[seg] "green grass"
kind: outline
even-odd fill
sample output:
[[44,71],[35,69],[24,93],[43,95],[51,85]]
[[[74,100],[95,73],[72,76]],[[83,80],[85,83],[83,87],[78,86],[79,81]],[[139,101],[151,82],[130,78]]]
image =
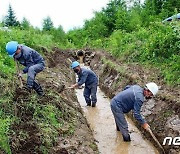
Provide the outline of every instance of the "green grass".
[[12,122],[12,119],[10,117],[4,118],[3,119],[2,113],[2,109],[0,112],[0,147],[2,148],[5,153],[10,154],[11,154],[11,152],[9,142],[9,135],[8,137],[9,128]]

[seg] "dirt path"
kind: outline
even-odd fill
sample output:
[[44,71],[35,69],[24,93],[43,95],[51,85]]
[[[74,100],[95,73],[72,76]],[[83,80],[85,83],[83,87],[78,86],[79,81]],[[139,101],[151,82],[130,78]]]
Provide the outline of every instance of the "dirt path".
[[98,88],[97,96],[98,100],[96,108],[88,107],[86,105],[83,95],[83,89],[78,89],[76,90],[76,94],[78,98],[78,100],[84,112],[88,122],[90,126],[93,131],[94,136],[97,142],[98,148],[101,154],[107,154],[154,154],[158,154],[158,152],[151,143],[143,138],[140,132],[131,120],[129,118],[128,121],[129,129],[131,133],[132,142],[131,143],[127,143],[123,142],[123,140],[121,134],[115,130],[115,125],[113,116],[110,107],[110,99],[106,97],[104,93]]

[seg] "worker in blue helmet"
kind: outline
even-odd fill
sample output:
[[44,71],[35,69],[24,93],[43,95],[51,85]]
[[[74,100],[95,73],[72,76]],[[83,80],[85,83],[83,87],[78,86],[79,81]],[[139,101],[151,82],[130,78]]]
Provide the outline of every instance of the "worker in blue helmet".
[[79,62],[75,61],[73,63],[72,61],[71,67],[78,76],[78,81],[77,83],[72,85],[71,88],[76,88],[84,84],[85,83],[84,93],[84,97],[87,104],[87,106],[91,106],[91,104],[93,108],[94,107],[96,106],[97,98],[96,94],[97,92],[98,79],[95,73],[91,70],[83,68],[81,68]]
[[38,52],[31,48],[21,44],[17,44],[19,43],[16,41],[11,41],[6,44],[6,50],[10,57],[13,57],[15,61],[16,60],[21,64],[25,66],[25,67],[19,75],[21,78],[22,76],[22,74],[26,74],[27,72],[27,84],[24,88],[28,91],[31,92],[33,88],[37,93],[39,95],[44,95],[44,93],[41,86],[35,80],[36,75],[43,70],[45,66],[45,62],[43,58]]

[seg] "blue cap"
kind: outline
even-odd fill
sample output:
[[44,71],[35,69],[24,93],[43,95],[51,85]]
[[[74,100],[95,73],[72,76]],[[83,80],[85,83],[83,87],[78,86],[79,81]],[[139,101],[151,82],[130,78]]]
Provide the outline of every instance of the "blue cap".
[[18,42],[16,41],[11,41],[7,43],[6,46],[6,51],[7,51],[9,55],[13,57],[18,47]]
[[78,66],[80,66],[79,62],[75,61],[73,63],[72,61],[71,68],[73,69]]

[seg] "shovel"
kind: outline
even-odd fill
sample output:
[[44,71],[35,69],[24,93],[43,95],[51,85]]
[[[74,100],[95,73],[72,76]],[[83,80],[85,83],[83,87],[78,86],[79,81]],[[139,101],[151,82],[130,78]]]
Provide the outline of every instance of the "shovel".
[[154,140],[158,145],[160,148],[161,150],[162,148],[163,154],[165,154],[165,150],[164,149],[161,145],[158,140],[155,136],[150,128],[147,129],[147,130],[150,134]]
[[66,90],[71,89],[73,88],[71,87],[65,87],[65,85],[62,85],[58,87],[58,92],[60,93]]
[[[19,75],[20,72],[19,65],[17,61],[15,59],[17,72]],[[23,86],[22,77],[18,77],[20,82],[20,88],[24,87]]]
[[[19,65],[17,61],[18,60],[15,60],[17,73],[19,74],[20,72]],[[16,117],[17,115],[17,103],[15,101],[14,108],[14,112],[16,113],[14,113]],[[18,77],[18,78],[20,82],[20,87],[22,90],[23,86],[22,77]],[[23,101],[22,99],[21,101]]]
[[67,87],[63,90],[74,89],[71,87]]

